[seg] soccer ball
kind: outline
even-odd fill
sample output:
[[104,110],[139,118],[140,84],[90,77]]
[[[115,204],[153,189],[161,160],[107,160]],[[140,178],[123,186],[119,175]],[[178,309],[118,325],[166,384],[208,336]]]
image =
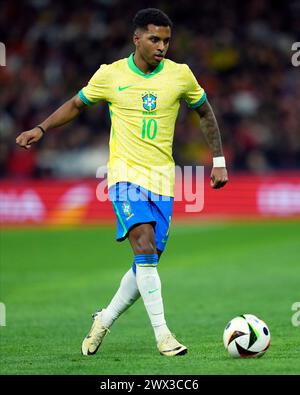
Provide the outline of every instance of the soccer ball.
[[234,318],[226,325],[223,336],[224,347],[233,358],[262,357],[270,345],[270,332],[264,321],[251,314],[244,314]]

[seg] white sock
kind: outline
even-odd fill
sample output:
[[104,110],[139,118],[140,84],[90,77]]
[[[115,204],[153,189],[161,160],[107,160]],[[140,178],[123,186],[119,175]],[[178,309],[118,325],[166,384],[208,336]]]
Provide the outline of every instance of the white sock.
[[156,340],[165,335],[170,333],[165,320],[163,303],[161,291],[161,283],[160,278],[158,274],[157,269],[154,265],[150,266],[140,266],[136,265],[136,279],[138,288],[143,300],[155,334]]
[[119,288],[114,296],[111,301],[107,308],[102,310],[101,319],[105,327],[109,328],[120,315],[126,310],[139,298],[140,294],[137,285],[136,278],[131,267],[125,274],[121,280]]

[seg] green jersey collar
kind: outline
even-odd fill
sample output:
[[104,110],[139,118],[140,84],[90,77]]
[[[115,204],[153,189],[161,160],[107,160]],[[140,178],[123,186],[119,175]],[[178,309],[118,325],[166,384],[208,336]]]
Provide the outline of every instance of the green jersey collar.
[[128,58],[128,65],[131,70],[137,74],[144,77],[145,78],[150,78],[157,74],[163,69],[164,65],[164,60],[161,61],[158,65],[151,73],[147,74],[143,72],[138,68],[134,62],[133,55],[134,57],[134,53],[132,53]]

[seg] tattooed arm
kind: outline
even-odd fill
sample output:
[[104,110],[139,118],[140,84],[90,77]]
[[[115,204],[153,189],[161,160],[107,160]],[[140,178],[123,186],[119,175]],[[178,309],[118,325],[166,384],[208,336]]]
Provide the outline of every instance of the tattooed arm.
[[[223,156],[221,137],[217,122],[215,116],[211,107],[207,99],[200,107],[196,108],[196,110],[200,117],[200,125],[203,132],[210,148],[214,158]],[[211,187],[215,189],[223,187],[228,181],[228,177],[226,167],[213,167],[211,174]]]

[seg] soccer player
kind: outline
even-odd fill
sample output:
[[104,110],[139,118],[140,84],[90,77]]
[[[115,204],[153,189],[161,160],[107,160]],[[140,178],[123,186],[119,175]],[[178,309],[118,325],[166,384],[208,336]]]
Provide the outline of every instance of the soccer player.
[[175,123],[181,99],[185,100],[191,109],[195,110],[201,118],[201,129],[206,137],[213,156],[213,165],[211,173],[211,188],[222,188],[228,181],[219,129],[212,109],[207,99],[205,91],[198,83],[187,64],[178,64],[165,58],[171,38],[172,23],[167,15],[159,9],[149,8],[139,11],[134,18],[134,30],[133,41],[136,49],[128,58],[122,59],[108,65],[101,65],[86,86],[39,125],[34,128],[19,135],[16,140],[18,145],[27,149],[34,143],[42,138],[45,132],[69,122],[79,115],[85,108],[103,100],[108,102],[111,117],[110,154],[108,166],[108,181],[109,193],[117,219],[117,241],[128,238],[135,257],[133,264],[121,280],[119,288],[107,307],[95,313],[90,331],[82,342],[82,355],[92,355],[96,353],[109,329],[118,317],[141,296],[153,328],[158,349],[161,354],[167,356],[184,355],[187,351],[187,347],[179,342],[171,332],[165,320],[160,278],[157,269],[159,258],[165,248],[169,233],[174,193],[174,162],[172,156],[172,146]]

